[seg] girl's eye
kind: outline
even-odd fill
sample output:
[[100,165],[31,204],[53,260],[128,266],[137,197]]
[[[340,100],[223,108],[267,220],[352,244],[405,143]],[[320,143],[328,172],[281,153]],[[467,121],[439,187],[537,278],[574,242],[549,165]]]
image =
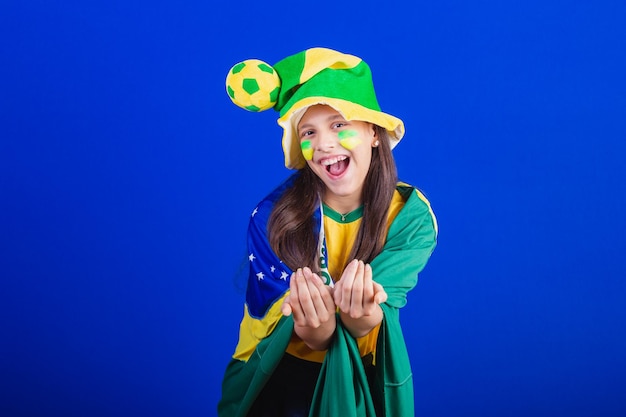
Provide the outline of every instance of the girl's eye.
[[307,131],[302,131],[300,135],[301,138],[304,137],[312,135],[314,132],[311,130],[305,130]]
[[346,123],[344,122],[338,122],[333,125],[334,128],[340,128],[346,125]]

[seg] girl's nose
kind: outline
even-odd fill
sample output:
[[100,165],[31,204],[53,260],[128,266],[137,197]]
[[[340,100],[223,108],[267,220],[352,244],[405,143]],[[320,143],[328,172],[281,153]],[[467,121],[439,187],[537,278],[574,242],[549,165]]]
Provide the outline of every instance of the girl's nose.
[[333,149],[336,147],[337,141],[336,135],[332,132],[319,132],[318,134],[317,149],[323,151],[328,151]]

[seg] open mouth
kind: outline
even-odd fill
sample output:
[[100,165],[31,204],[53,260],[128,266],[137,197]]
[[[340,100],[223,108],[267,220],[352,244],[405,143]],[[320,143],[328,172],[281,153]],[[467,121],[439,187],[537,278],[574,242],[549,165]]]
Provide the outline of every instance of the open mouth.
[[344,155],[323,160],[321,164],[325,166],[327,172],[332,176],[339,176],[343,174],[347,169],[350,162],[350,158]]

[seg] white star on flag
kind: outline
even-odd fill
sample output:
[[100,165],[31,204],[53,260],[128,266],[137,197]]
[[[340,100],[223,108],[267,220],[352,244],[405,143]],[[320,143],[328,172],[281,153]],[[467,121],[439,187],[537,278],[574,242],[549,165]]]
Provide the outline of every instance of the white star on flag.
[[286,279],[288,276],[288,274],[284,271],[282,271],[280,278],[280,279],[285,280],[286,280]]
[[264,274],[261,272],[257,273],[256,275],[258,279],[259,280],[263,280],[264,278]]
[[276,268],[272,265],[270,268],[271,272],[273,273],[274,272]]
[[251,262],[255,259],[257,258],[251,253],[248,258],[249,258],[250,263]]
[[251,215],[252,217],[256,216],[254,215],[257,214],[258,210],[258,207],[256,207],[253,211]]

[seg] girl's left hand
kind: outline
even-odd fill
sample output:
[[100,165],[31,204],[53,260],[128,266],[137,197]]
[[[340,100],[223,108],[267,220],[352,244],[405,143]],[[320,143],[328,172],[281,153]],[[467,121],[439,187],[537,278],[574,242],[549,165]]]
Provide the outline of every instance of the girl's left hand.
[[378,305],[387,301],[387,294],[382,286],[372,279],[372,270],[370,265],[355,259],[348,264],[344,271],[340,280],[335,284],[334,295],[335,304],[339,307],[340,311],[353,319],[358,319],[362,317],[372,315],[376,310]]

